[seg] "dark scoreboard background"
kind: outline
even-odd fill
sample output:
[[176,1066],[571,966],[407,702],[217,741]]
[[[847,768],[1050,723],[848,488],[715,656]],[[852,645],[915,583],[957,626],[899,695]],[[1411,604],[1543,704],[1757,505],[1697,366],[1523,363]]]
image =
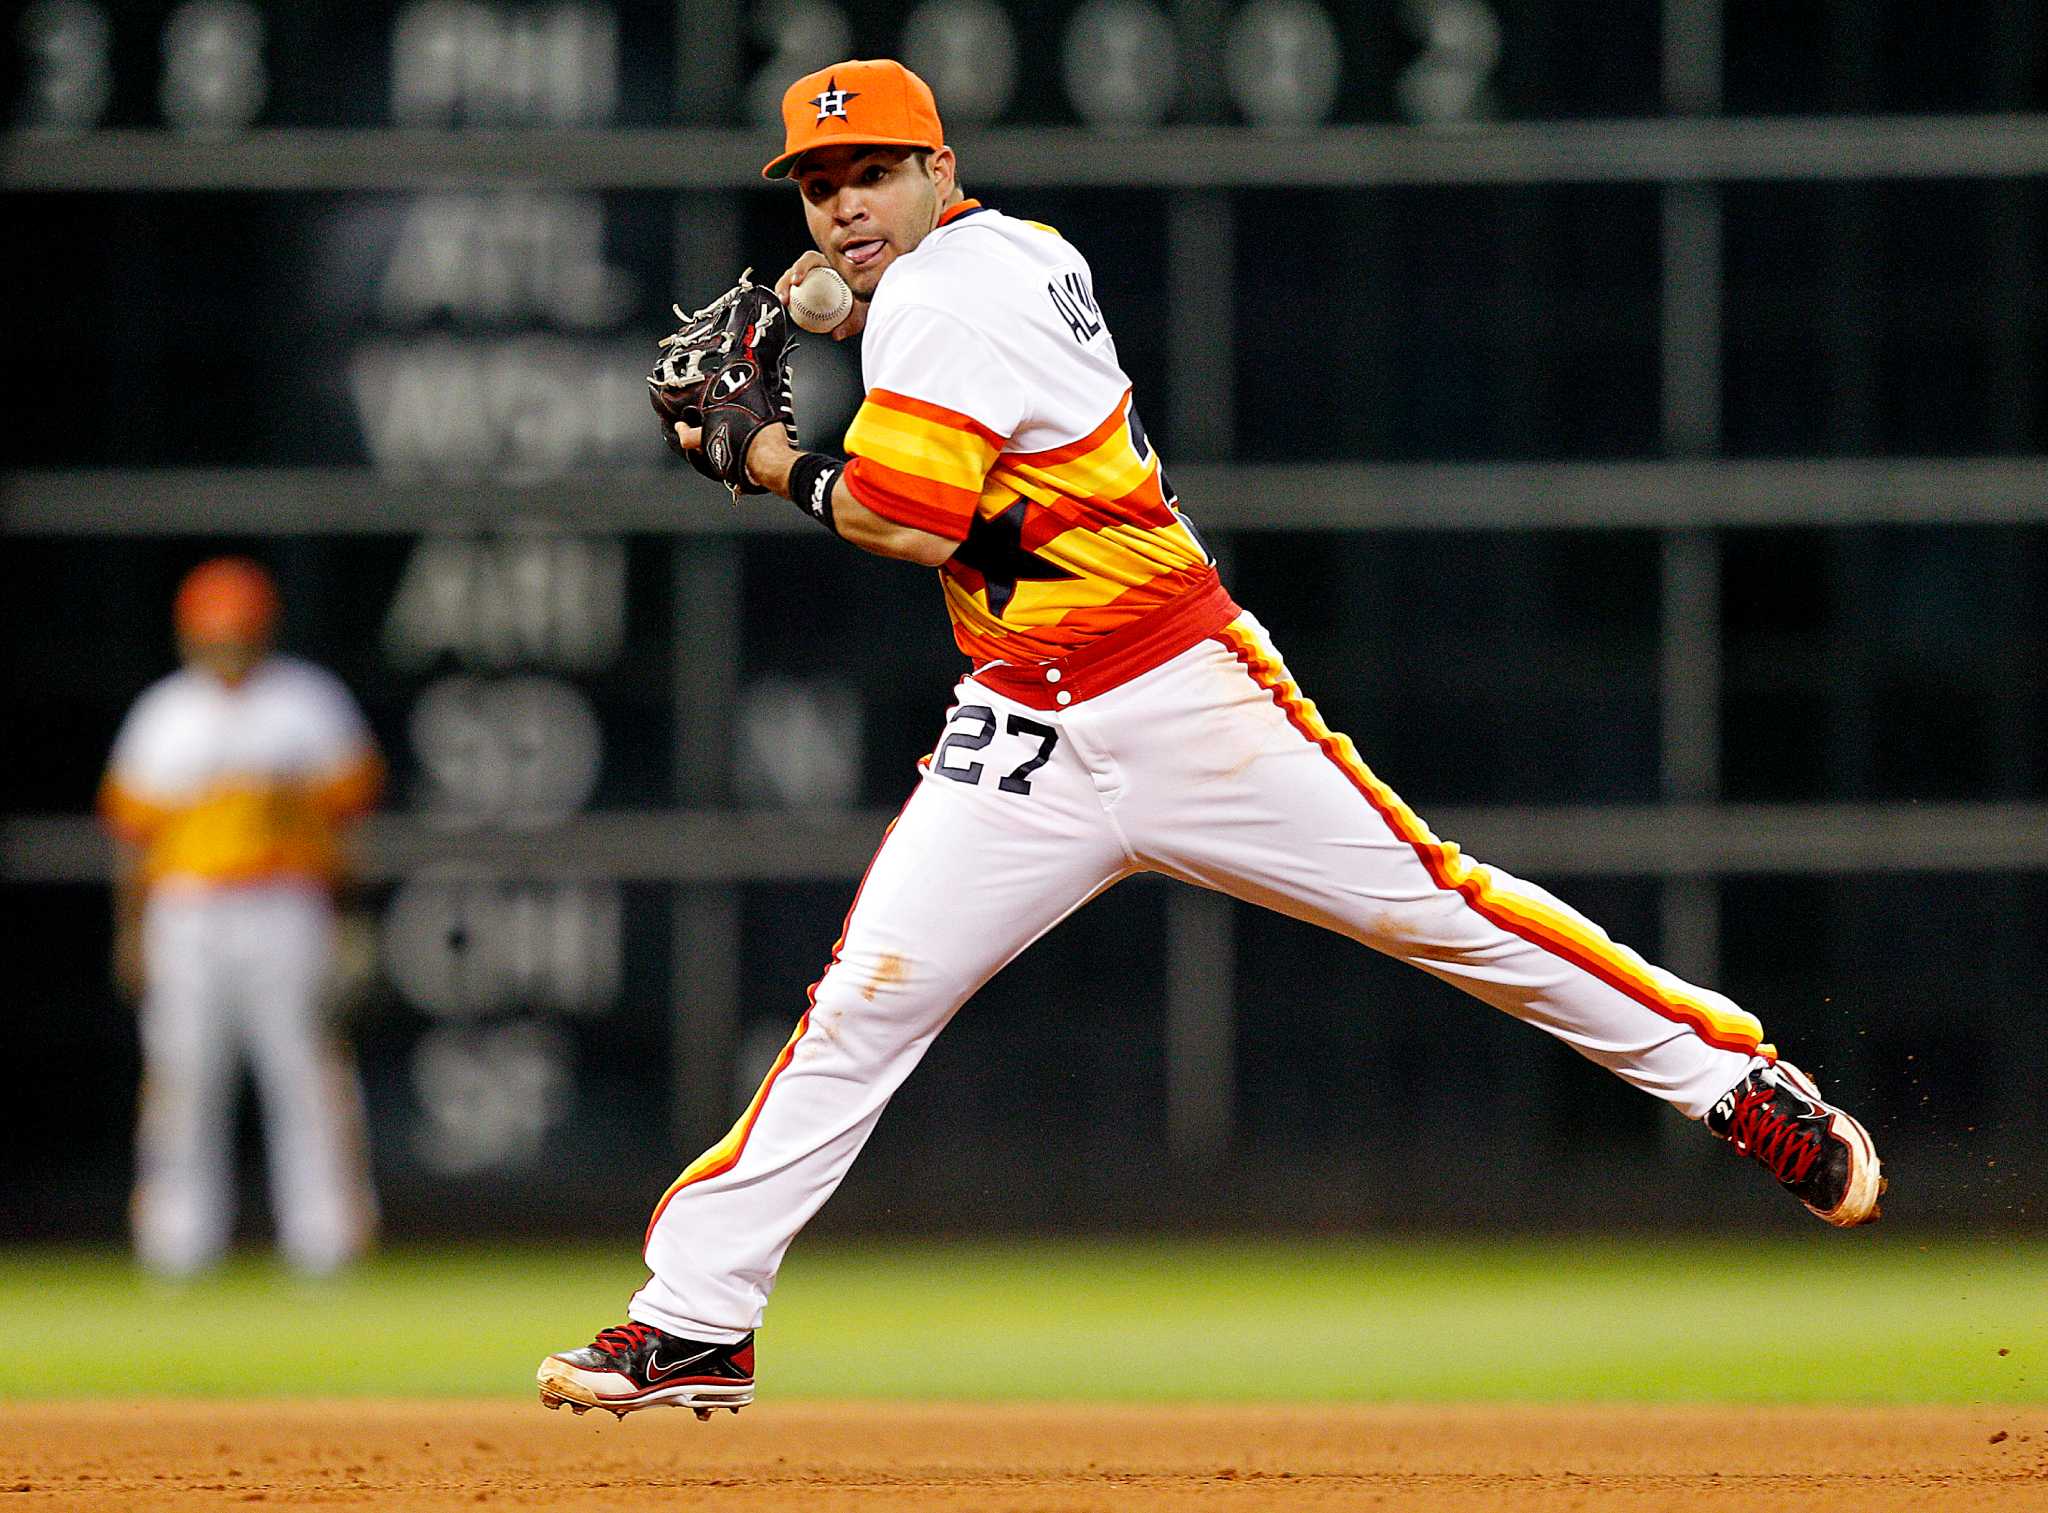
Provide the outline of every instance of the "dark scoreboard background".
[[[1655,465],[1701,450],[1670,433],[1670,186],[1649,172],[1370,184],[1181,180],[1163,164],[1180,126],[1240,131],[1279,161],[1374,127],[1450,144],[1505,127],[1694,117],[1866,119],[1937,111],[1996,123],[2048,108],[2048,41],[2032,7],[1307,0],[552,3],[38,3],[0,7],[8,182],[0,264],[15,399],[3,446],[13,500],[60,482],[91,497],[95,526],[12,515],[0,554],[6,620],[9,1009],[0,1087],[22,1116],[0,1233],[117,1233],[136,1070],[131,1011],[106,986],[105,892],[81,828],[121,711],[172,660],[164,620],[178,575],[209,553],[253,550],[281,575],[288,648],[334,667],[362,698],[396,774],[340,1005],[362,1045],[381,1182],[397,1228],[546,1225],[570,1198],[627,1225],[779,1045],[836,932],[866,842],[902,798],[960,667],[926,578],[795,530],[722,535],[728,506],[662,452],[640,383],[673,301],[701,302],[747,263],[771,276],[807,245],[788,192],[750,181],[676,189],[519,175],[420,184],[410,156],[475,132],[589,136],[592,156],[672,126],[765,160],[780,83],[835,56],[903,54],[935,82],[973,193],[1059,227],[1082,248],[1164,453],[1211,467],[1229,575],[1336,721],[1423,813],[1532,805],[1645,806],[1672,795],[1661,726],[1669,642],[1659,528],[1330,530],[1260,506],[1264,466]],[[1076,1223],[1131,1214],[1309,1221],[1456,1213],[1416,1154],[1472,1165],[1472,1194],[1519,1179],[1459,1107],[1510,1108],[1546,1161],[1595,1139],[1649,1165],[1668,1150],[1656,1112],[1527,1034],[1291,922],[1238,910],[1228,1164],[1170,1162],[1166,890],[1120,887],[994,983],[939,1044],[828,1223],[1030,1222],[1057,1167]],[[2028,464],[2048,449],[2048,187],[2039,175],[1772,174],[1714,183],[1712,455],[1735,463],[1968,457]],[[2039,515],[1956,528],[1923,511],[1912,524],[1758,524],[1713,532],[1719,786],[1705,800],[1820,805],[2037,804],[2048,795]],[[2041,1017],[2040,874],[1947,875],[1922,860],[1881,877],[1737,869],[1711,882],[1725,985],[1833,1067],[1908,1140],[1963,1154],[1966,1126],[2041,1105],[1989,1004]],[[680,812],[821,827],[833,840],[808,869],[690,858],[664,827]],[[1657,873],[1566,860],[1563,893],[1654,955],[1670,922]],[[1057,147],[1072,129],[1130,161],[1127,183],[1004,182],[977,175],[974,143]],[[858,352],[816,341],[799,364],[806,439],[833,445],[858,399]],[[1176,304],[1190,204],[1229,223],[1218,306]],[[269,177],[151,187],[148,160],[271,150]],[[280,530],[322,488],[365,501],[341,522]],[[1189,367],[1186,325],[1223,316],[1221,366]],[[1958,936],[1974,939],[1966,1012],[1940,1011]],[[200,527],[150,511],[212,493],[225,500]],[[1448,1042],[1464,1080],[1411,1097]],[[1558,1215],[1604,1212],[1599,1185],[1559,1198]],[[87,169],[111,143],[145,168]],[[605,834],[645,824],[645,856]],[[298,169],[338,150],[347,173]]]
[[[41,2],[7,7],[14,44],[7,75],[18,118],[62,114],[72,126],[175,126],[181,109],[245,127],[753,124],[769,118],[784,82],[810,66],[846,56],[904,56],[932,80],[950,121],[1055,126],[1110,117],[1204,119],[1203,98],[1225,98],[1227,117],[1253,121],[1293,114],[1297,124],[1402,120],[1404,80],[1418,60],[1472,72],[1490,99],[1484,110],[1529,118],[1653,114],[1662,107],[1659,4],[1638,0],[1591,15],[1571,4],[1400,3],[1090,4],[1083,0],[936,0],[675,0],[671,3],[427,0],[347,4]],[[1730,5],[1729,106],[1746,112],[1813,108],[1811,58],[1827,46],[1826,21],[1756,2]],[[1893,6],[1878,46],[1897,78],[1895,109],[1973,108],[1969,81],[1926,76],[1923,43],[1953,44],[1956,32],[1915,7]],[[1960,21],[1991,41],[2007,24],[1987,8]]]

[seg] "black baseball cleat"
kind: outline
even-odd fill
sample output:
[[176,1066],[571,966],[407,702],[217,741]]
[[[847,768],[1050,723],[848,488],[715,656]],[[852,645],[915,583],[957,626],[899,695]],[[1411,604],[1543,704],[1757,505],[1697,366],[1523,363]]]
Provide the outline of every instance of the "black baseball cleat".
[[627,1412],[655,1406],[689,1407],[705,1420],[716,1407],[737,1411],[753,1401],[753,1335],[728,1344],[685,1340],[644,1324],[631,1322],[602,1330],[590,1345],[548,1356],[537,1371],[540,1401],[550,1409],[566,1404],[579,1416],[594,1407],[609,1410],[622,1419]]
[[1763,1165],[1814,1214],[1833,1226],[1852,1227],[1880,1218],[1879,1201],[1888,1186],[1871,1138],[1857,1120],[1823,1100],[1812,1080],[1792,1064],[1783,1061],[1754,1069],[1713,1107],[1704,1120],[1710,1132]]

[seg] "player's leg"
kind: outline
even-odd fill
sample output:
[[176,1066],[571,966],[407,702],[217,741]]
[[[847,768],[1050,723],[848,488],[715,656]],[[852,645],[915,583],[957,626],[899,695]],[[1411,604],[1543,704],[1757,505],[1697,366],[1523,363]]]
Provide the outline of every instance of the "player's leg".
[[[1771,1167],[1804,1198],[1813,1198],[1815,1142],[1785,1139],[1788,1130],[1834,1137],[1826,1160],[1846,1172],[1842,1193],[1826,1182],[1814,1209],[1837,1224],[1874,1217],[1880,1176],[1867,1134],[1846,1115],[1827,1108],[1794,1070],[1777,1078],[1758,1021],[1734,1002],[1652,964],[1546,890],[1480,863],[1434,836],[1302,695],[1256,621],[1246,615],[1182,671],[1204,691],[1180,696],[1185,726],[1171,733],[1163,717],[1132,722],[1147,746],[1148,786],[1125,820],[1141,853],[1166,870],[1326,926],[1424,969],[1557,1037],[1629,1082],[1725,1133],[1741,1105],[1746,1147],[1804,1151]],[[1762,1092],[1747,1083],[1754,1072],[1766,1072]]]
[[233,1101],[238,1063],[225,987],[215,902],[210,896],[155,896],[147,904],[143,924],[145,991],[139,1019],[143,1069],[137,1120],[137,1180],[130,1211],[138,1257],[150,1269],[173,1275],[187,1275],[216,1261],[228,1242],[233,1216]]
[[[751,1399],[751,1332],[760,1320],[787,1245],[838,1186],[894,1093],[957,1008],[1000,968],[1084,901],[1130,870],[1129,857],[1107,815],[1096,775],[1059,734],[1057,723],[964,684],[948,737],[868,868],[809,1008],[750,1103],[725,1138],[690,1164],[657,1205],[644,1245],[651,1278],[630,1305],[631,1325],[602,1335],[592,1347],[548,1358],[540,1370],[543,1402],[624,1409],[657,1403],[736,1406]],[[695,1366],[665,1374],[663,1366],[700,1356]]]
[[326,1025],[323,997],[333,952],[333,909],[324,897],[297,889],[248,890],[236,917],[237,996],[263,1114],[270,1185],[282,1252],[294,1267],[313,1274],[329,1273],[358,1255],[368,1233],[368,1182],[354,1125],[353,1074]]
[[1001,791],[1000,777],[1030,754],[1008,741],[990,744],[991,760],[945,753],[946,772],[982,771],[974,783],[953,780],[929,768],[871,862],[812,1002],[753,1100],[725,1138],[690,1165],[661,1201],[648,1230],[647,1256],[654,1278],[633,1304],[633,1318],[700,1339],[731,1339],[756,1325],[785,1245],[834,1190],[889,1100],[955,1010],[995,972],[1076,907],[1123,873],[1128,863],[1078,758],[1065,749],[1029,778],[1026,794]]

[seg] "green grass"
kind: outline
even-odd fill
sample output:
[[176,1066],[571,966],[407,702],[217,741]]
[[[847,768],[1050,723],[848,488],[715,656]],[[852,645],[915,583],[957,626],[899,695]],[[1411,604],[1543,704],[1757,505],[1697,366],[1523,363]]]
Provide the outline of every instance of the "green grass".
[[[1007,1244],[799,1245],[786,1268],[761,1344],[764,1391],[778,1397],[1418,1400],[1578,1399],[2008,1403],[2048,1401],[2048,1245],[1935,1243],[1818,1233],[1803,1240],[1712,1246],[1590,1239],[1508,1243],[1055,1241]],[[341,1280],[313,1285],[255,1258],[183,1287],[153,1282],[102,1251],[0,1251],[0,1396],[521,1395],[540,1356],[616,1321],[641,1275],[629,1236],[613,1249],[399,1249]]]

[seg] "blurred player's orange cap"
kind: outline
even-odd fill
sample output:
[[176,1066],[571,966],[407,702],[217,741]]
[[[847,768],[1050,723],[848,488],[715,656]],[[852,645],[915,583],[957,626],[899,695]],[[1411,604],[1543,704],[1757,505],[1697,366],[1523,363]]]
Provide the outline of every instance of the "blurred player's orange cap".
[[267,638],[276,624],[281,604],[273,579],[263,567],[246,557],[225,557],[210,560],[193,569],[184,579],[174,601],[174,626],[180,638],[198,642],[246,641]]
[[932,91],[924,81],[902,64],[892,59],[854,60],[839,63],[802,77],[786,90],[782,103],[785,137],[785,150],[762,169],[764,179],[786,177],[796,159],[807,150],[831,145],[900,146],[936,151],[944,145],[944,133]]

